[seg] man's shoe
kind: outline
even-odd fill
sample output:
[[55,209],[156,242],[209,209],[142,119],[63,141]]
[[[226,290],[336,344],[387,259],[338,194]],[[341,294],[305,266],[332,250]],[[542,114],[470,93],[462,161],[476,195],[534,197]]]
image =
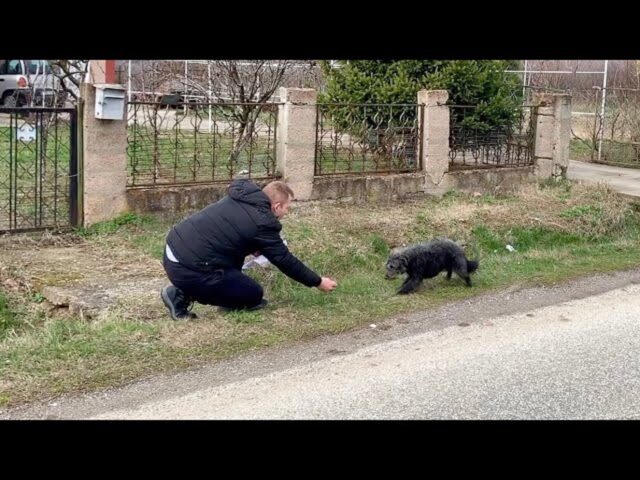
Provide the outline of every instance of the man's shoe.
[[[176,321],[193,319],[197,318],[197,315],[188,311],[188,309],[185,305],[184,294],[179,289],[172,285],[166,285],[161,291],[161,297],[166,307],[168,308],[171,318]],[[187,305],[192,307],[192,301]]]
[[260,303],[254,306],[250,307],[219,307],[218,310],[222,313],[226,313],[234,311],[255,311],[259,310],[263,308],[268,304],[268,300],[262,299]]

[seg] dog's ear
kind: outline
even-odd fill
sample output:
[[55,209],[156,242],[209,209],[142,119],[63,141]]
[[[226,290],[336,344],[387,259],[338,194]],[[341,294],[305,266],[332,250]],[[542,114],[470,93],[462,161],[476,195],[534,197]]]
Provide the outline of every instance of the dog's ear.
[[401,255],[398,257],[399,263],[405,270],[407,268],[408,264],[408,257],[404,255]]

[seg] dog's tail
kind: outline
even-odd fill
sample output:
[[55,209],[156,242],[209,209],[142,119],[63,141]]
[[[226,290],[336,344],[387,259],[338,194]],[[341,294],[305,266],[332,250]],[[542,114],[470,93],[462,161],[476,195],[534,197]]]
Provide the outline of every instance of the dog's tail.
[[467,272],[469,273],[473,273],[479,266],[479,261],[467,260]]

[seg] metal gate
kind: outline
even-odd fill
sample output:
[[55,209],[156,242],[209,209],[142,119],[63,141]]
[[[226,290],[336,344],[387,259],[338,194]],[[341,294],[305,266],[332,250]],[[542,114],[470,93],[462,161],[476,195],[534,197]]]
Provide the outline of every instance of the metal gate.
[[63,229],[78,226],[78,188],[77,113],[73,108],[0,108],[0,233],[52,229]]

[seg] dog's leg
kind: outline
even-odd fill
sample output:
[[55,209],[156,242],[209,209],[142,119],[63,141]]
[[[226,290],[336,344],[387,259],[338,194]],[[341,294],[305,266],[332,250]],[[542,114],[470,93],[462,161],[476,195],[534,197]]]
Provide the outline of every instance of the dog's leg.
[[450,266],[448,267],[447,268],[447,274],[446,276],[447,280],[451,280],[452,274],[452,267]]
[[467,270],[467,262],[466,258],[458,257],[454,263],[453,269],[459,277],[460,276],[465,282],[467,287],[471,287],[472,285],[470,276]]
[[400,288],[397,293],[400,294],[406,294],[414,292],[421,285],[422,279],[418,277],[413,276],[409,276],[404,282]]

